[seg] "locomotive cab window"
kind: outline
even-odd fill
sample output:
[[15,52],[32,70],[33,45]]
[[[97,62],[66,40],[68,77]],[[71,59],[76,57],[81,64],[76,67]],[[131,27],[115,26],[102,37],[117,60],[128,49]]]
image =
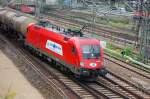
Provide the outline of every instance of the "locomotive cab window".
[[98,45],[83,45],[82,47],[81,45],[83,58],[87,59],[100,58],[100,46]]

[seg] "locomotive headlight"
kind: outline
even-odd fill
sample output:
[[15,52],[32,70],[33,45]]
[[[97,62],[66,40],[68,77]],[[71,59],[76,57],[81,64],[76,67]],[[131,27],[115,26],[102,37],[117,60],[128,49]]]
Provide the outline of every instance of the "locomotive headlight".
[[90,63],[90,66],[95,67],[98,65],[95,63]]
[[80,66],[83,67],[84,67],[84,62],[80,62]]

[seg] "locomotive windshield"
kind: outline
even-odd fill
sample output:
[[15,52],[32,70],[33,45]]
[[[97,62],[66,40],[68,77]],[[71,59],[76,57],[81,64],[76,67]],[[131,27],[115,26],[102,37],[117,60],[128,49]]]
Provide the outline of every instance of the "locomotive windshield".
[[96,58],[100,58],[100,46],[98,45],[83,45],[82,48],[82,53],[84,58],[87,59]]

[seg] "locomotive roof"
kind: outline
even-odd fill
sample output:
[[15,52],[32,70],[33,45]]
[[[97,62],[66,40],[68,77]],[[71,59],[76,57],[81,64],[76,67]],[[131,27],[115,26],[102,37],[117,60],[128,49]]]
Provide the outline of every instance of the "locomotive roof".
[[45,20],[40,20],[42,21],[39,21],[36,25],[43,27],[51,31],[55,31],[54,32],[62,34],[68,37],[80,37],[84,38],[82,33],[81,30],[73,30],[64,28],[54,24],[49,21]]
[[86,44],[84,43],[89,44],[90,44],[92,40],[92,42],[98,42],[98,40],[94,38],[84,37],[81,31],[80,30],[76,30],[66,29],[62,27],[56,26],[58,25],[52,24],[52,23],[48,21],[43,21],[43,20],[39,22],[35,25],[41,26],[48,30],[53,31],[56,33],[58,33],[62,35],[64,35],[64,40],[68,41],[69,39],[74,41],[75,42],[79,44],[79,43]]

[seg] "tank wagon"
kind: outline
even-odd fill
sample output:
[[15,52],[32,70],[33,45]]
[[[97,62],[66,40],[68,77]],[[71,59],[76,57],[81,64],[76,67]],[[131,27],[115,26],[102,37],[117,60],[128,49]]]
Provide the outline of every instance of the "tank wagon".
[[35,23],[38,21],[33,17],[29,17],[29,16],[14,10],[9,8],[1,8],[0,11],[0,20],[1,24],[0,24],[2,28],[6,29],[4,30],[9,30],[10,32],[10,29],[14,31],[15,29],[16,33],[17,31],[19,35],[25,36],[26,31],[27,33],[27,28],[30,24]]
[[82,35],[81,31],[74,31],[69,29],[65,29],[61,27],[55,25],[48,21],[40,21],[30,17],[20,14],[17,12],[13,10],[9,9],[0,9],[0,24],[3,28],[4,29],[15,32],[14,34],[8,34],[11,35],[17,35],[17,37],[23,41],[24,45],[30,49],[34,50],[34,52],[38,53],[38,55],[52,62],[57,64],[58,67],[67,72],[71,72],[78,77],[86,77],[95,78],[100,75],[102,76],[106,75],[107,72],[103,65],[103,50],[101,46],[101,42],[97,39],[89,38],[82,37]]

